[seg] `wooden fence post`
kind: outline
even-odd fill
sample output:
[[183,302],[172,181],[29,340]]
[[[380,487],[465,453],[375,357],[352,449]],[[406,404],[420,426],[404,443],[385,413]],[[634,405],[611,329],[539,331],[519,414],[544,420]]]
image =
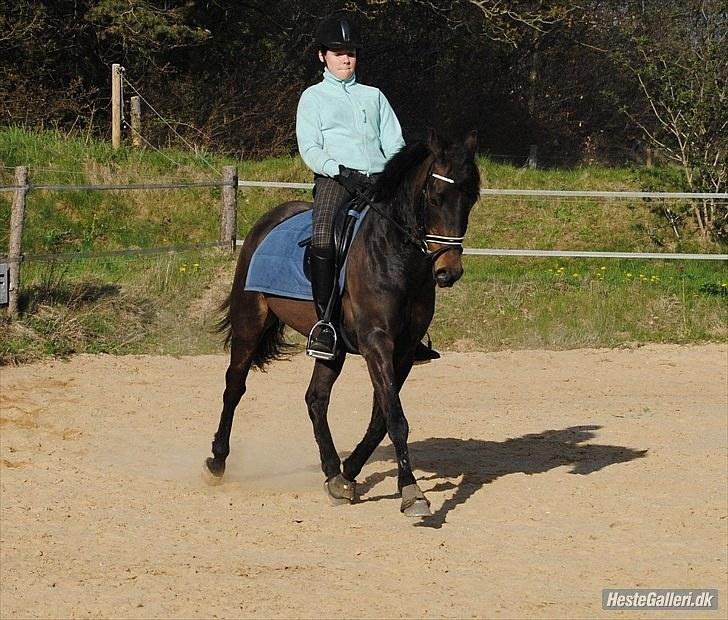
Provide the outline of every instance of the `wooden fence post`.
[[221,242],[228,245],[230,250],[234,252],[236,248],[237,203],[238,177],[237,166],[223,166],[224,179],[222,216],[221,221]]
[[121,144],[121,77],[120,64],[112,63],[111,76],[112,95],[111,104],[112,126],[112,147],[117,150]]
[[8,315],[12,318],[18,317],[18,304],[20,284],[20,274],[22,255],[22,236],[26,199],[26,195],[28,191],[28,166],[20,166],[15,168],[15,184],[19,187],[15,191],[11,209],[9,247],[9,276]]
[[531,144],[529,150],[529,155],[527,163],[528,168],[533,169],[537,168],[538,164],[538,148],[536,144]]
[[142,144],[141,100],[139,96],[131,96],[130,101],[131,131],[132,133],[132,145],[139,148]]

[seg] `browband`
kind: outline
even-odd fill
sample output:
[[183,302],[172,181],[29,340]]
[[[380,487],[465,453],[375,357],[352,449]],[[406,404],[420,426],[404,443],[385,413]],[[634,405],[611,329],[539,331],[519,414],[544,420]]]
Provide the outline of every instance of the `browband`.
[[444,181],[448,183],[453,184],[455,183],[454,179],[449,178],[438,174],[436,173],[431,173],[434,178]]

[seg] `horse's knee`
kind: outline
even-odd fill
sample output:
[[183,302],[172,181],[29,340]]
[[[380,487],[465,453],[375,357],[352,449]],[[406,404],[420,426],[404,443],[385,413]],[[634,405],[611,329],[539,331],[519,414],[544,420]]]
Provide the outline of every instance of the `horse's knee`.
[[312,419],[312,420],[322,412],[324,412],[328,406],[329,398],[329,393],[315,387],[310,389],[306,392],[305,401],[308,409],[309,415]]

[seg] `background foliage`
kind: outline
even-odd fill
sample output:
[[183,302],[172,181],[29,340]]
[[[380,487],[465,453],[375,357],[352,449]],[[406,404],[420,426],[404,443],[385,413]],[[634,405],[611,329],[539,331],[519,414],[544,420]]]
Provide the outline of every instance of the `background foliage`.
[[[194,144],[244,158],[288,154],[295,148],[293,129],[296,101],[301,90],[320,78],[312,33],[321,17],[343,8],[356,16],[367,36],[359,78],[383,89],[401,118],[408,139],[418,138],[429,124],[454,134],[476,126],[484,152],[522,163],[532,142],[539,145],[542,163],[560,165],[584,161],[622,162],[642,157],[650,134],[664,143],[664,133],[639,78],[648,84],[652,98],[663,95],[667,77],[693,97],[682,102],[708,118],[714,129],[725,129],[725,33],[728,23],[725,3],[718,0],[682,0],[678,2],[585,0],[577,5],[563,0],[358,0],[354,1],[254,0],[17,0],[0,6],[0,111],[3,123],[82,128],[102,137],[108,133],[109,67],[114,61],[126,66],[128,78]],[[712,84],[708,105],[700,107],[699,86]],[[709,79],[685,81],[698,66]],[[159,130],[156,144],[170,137]],[[725,168],[725,140],[719,163]]]

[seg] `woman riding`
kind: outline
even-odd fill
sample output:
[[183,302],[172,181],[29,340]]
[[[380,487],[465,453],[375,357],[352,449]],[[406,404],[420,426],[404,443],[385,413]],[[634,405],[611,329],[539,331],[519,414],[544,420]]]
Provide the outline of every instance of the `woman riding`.
[[[312,290],[318,318],[322,320],[335,290],[336,265],[332,230],[335,213],[341,204],[351,199],[354,193],[369,186],[384,168],[386,162],[405,145],[400,124],[390,104],[380,90],[357,82],[355,70],[362,43],[358,29],[352,20],[345,16],[331,16],[322,21],[317,31],[318,56],[324,67],[322,81],[306,89],[299,99],[296,122],[296,133],[299,151],[304,162],[314,173],[313,225],[310,256]],[[335,356],[336,333],[331,322],[320,320],[310,332],[307,354],[320,359],[331,359]],[[436,358],[440,355],[421,344],[415,358],[421,361]]]

